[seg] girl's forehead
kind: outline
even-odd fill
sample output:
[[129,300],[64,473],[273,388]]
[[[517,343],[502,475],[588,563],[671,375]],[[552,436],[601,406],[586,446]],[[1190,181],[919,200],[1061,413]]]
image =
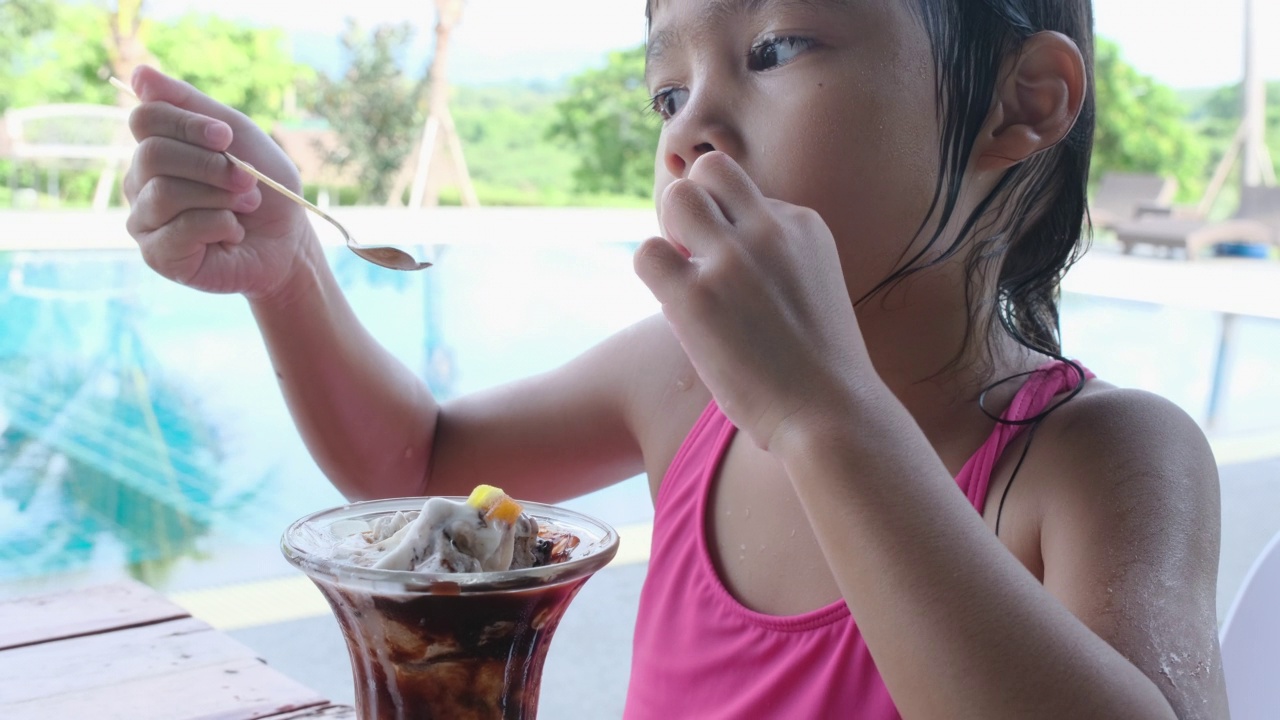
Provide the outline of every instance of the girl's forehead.
[[758,12],[770,9],[804,8],[841,9],[850,7],[857,0],[646,0],[646,17],[650,22],[659,10],[666,10],[674,6],[682,6],[692,9],[697,9],[702,14],[717,16]]
[[918,26],[915,10],[920,0],[646,0],[647,39],[651,58],[659,50],[693,40],[696,33],[704,37],[717,35],[735,26],[734,21],[744,18],[755,18],[767,23],[769,18],[807,18],[802,24],[826,26],[830,21],[845,25],[851,23],[864,29],[874,27],[890,31],[904,22]]

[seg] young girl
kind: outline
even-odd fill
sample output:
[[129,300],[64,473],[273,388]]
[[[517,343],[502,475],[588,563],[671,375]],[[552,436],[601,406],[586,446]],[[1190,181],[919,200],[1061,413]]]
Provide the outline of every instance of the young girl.
[[646,471],[656,505],[652,558],[641,599],[627,712],[628,718],[1226,718],[1214,607],[1220,521],[1215,463],[1201,433],[1187,416],[1159,397],[1109,386],[1059,354],[1056,283],[1079,249],[1092,130],[1091,13],[1087,0],[650,0],[647,79],[663,123],[654,194],[664,236],[646,241],[635,255],[635,270],[662,304],[663,313],[615,335],[556,371],[439,406],[421,381],[374,343],[350,311],[302,212],[215,153],[226,148],[297,189],[298,173],[271,141],[243,116],[146,67],[132,81],[144,101],[131,118],[140,145],[125,188],[134,205],[128,224],[148,263],[163,275],[204,291],[243,293],[253,309],[298,427],[327,476],[351,498],[466,493],[479,482],[495,483],[518,497],[555,503]]

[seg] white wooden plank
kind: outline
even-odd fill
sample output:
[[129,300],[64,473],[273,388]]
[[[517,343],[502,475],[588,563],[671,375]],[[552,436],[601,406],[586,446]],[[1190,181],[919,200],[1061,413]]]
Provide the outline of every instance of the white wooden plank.
[[330,705],[322,707],[314,708],[269,717],[265,720],[357,720],[356,712],[354,707],[343,705]]
[[52,718],[92,718],[96,720],[256,720],[303,708],[328,704],[317,693],[256,660],[236,660],[230,662],[148,677],[106,687],[97,687],[1,706],[0,716],[8,720],[48,720]]
[[172,621],[16,648],[0,652],[0,718],[5,705],[100,687],[110,687],[150,677],[235,661],[256,661],[251,649],[193,617]]
[[19,599],[0,603],[0,650],[20,646],[184,617],[188,616],[187,612],[147,586],[132,580],[87,588]]

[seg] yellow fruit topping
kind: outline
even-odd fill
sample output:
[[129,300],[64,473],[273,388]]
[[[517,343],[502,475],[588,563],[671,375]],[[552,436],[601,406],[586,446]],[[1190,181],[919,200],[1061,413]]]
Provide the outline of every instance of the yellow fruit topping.
[[478,509],[482,509],[487,507],[505,495],[504,491],[491,485],[482,484],[475,487],[468,498],[467,503],[472,506]]
[[497,520],[510,524],[514,524],[522,513],[521,505],[506,495],[503,490],[489,485],[481,485],[476,487],[467,500],[468,504],[484,512],[486,519],[493,521]]

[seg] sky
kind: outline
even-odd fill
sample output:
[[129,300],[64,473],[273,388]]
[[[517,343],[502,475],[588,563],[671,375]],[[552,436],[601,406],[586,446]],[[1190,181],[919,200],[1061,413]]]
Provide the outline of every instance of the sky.
[[[637,45],[644,40],[643,4],[638,0],[468,0],[462,22],[454,34],[455,46],[449,73],[453,82],[464,84],[492,83],[516,80],[558,80],[601,62],[608,51]],[[1141,72],[1177,89],[1208,87],[1238,82],[1242,73],[1243,0],[1093,0],[1097,33],[1118,42],[1127,61]],[[331,58],[333,42],[349,15],[365,26],[409,20],[427,29],[434,21],[433,0],[312,0],[308,3],[267,3],[260,0],[146,0],[146,8],[160,18],[193,11],[286,28],[294,38],[298,58],[321,67],[338,59]],[[1261,41],[1260,62],[1263,77],[1280,81],[1280,0],[1255,0]],[[419,54],[426,56],[431,32],[420,32]]]

